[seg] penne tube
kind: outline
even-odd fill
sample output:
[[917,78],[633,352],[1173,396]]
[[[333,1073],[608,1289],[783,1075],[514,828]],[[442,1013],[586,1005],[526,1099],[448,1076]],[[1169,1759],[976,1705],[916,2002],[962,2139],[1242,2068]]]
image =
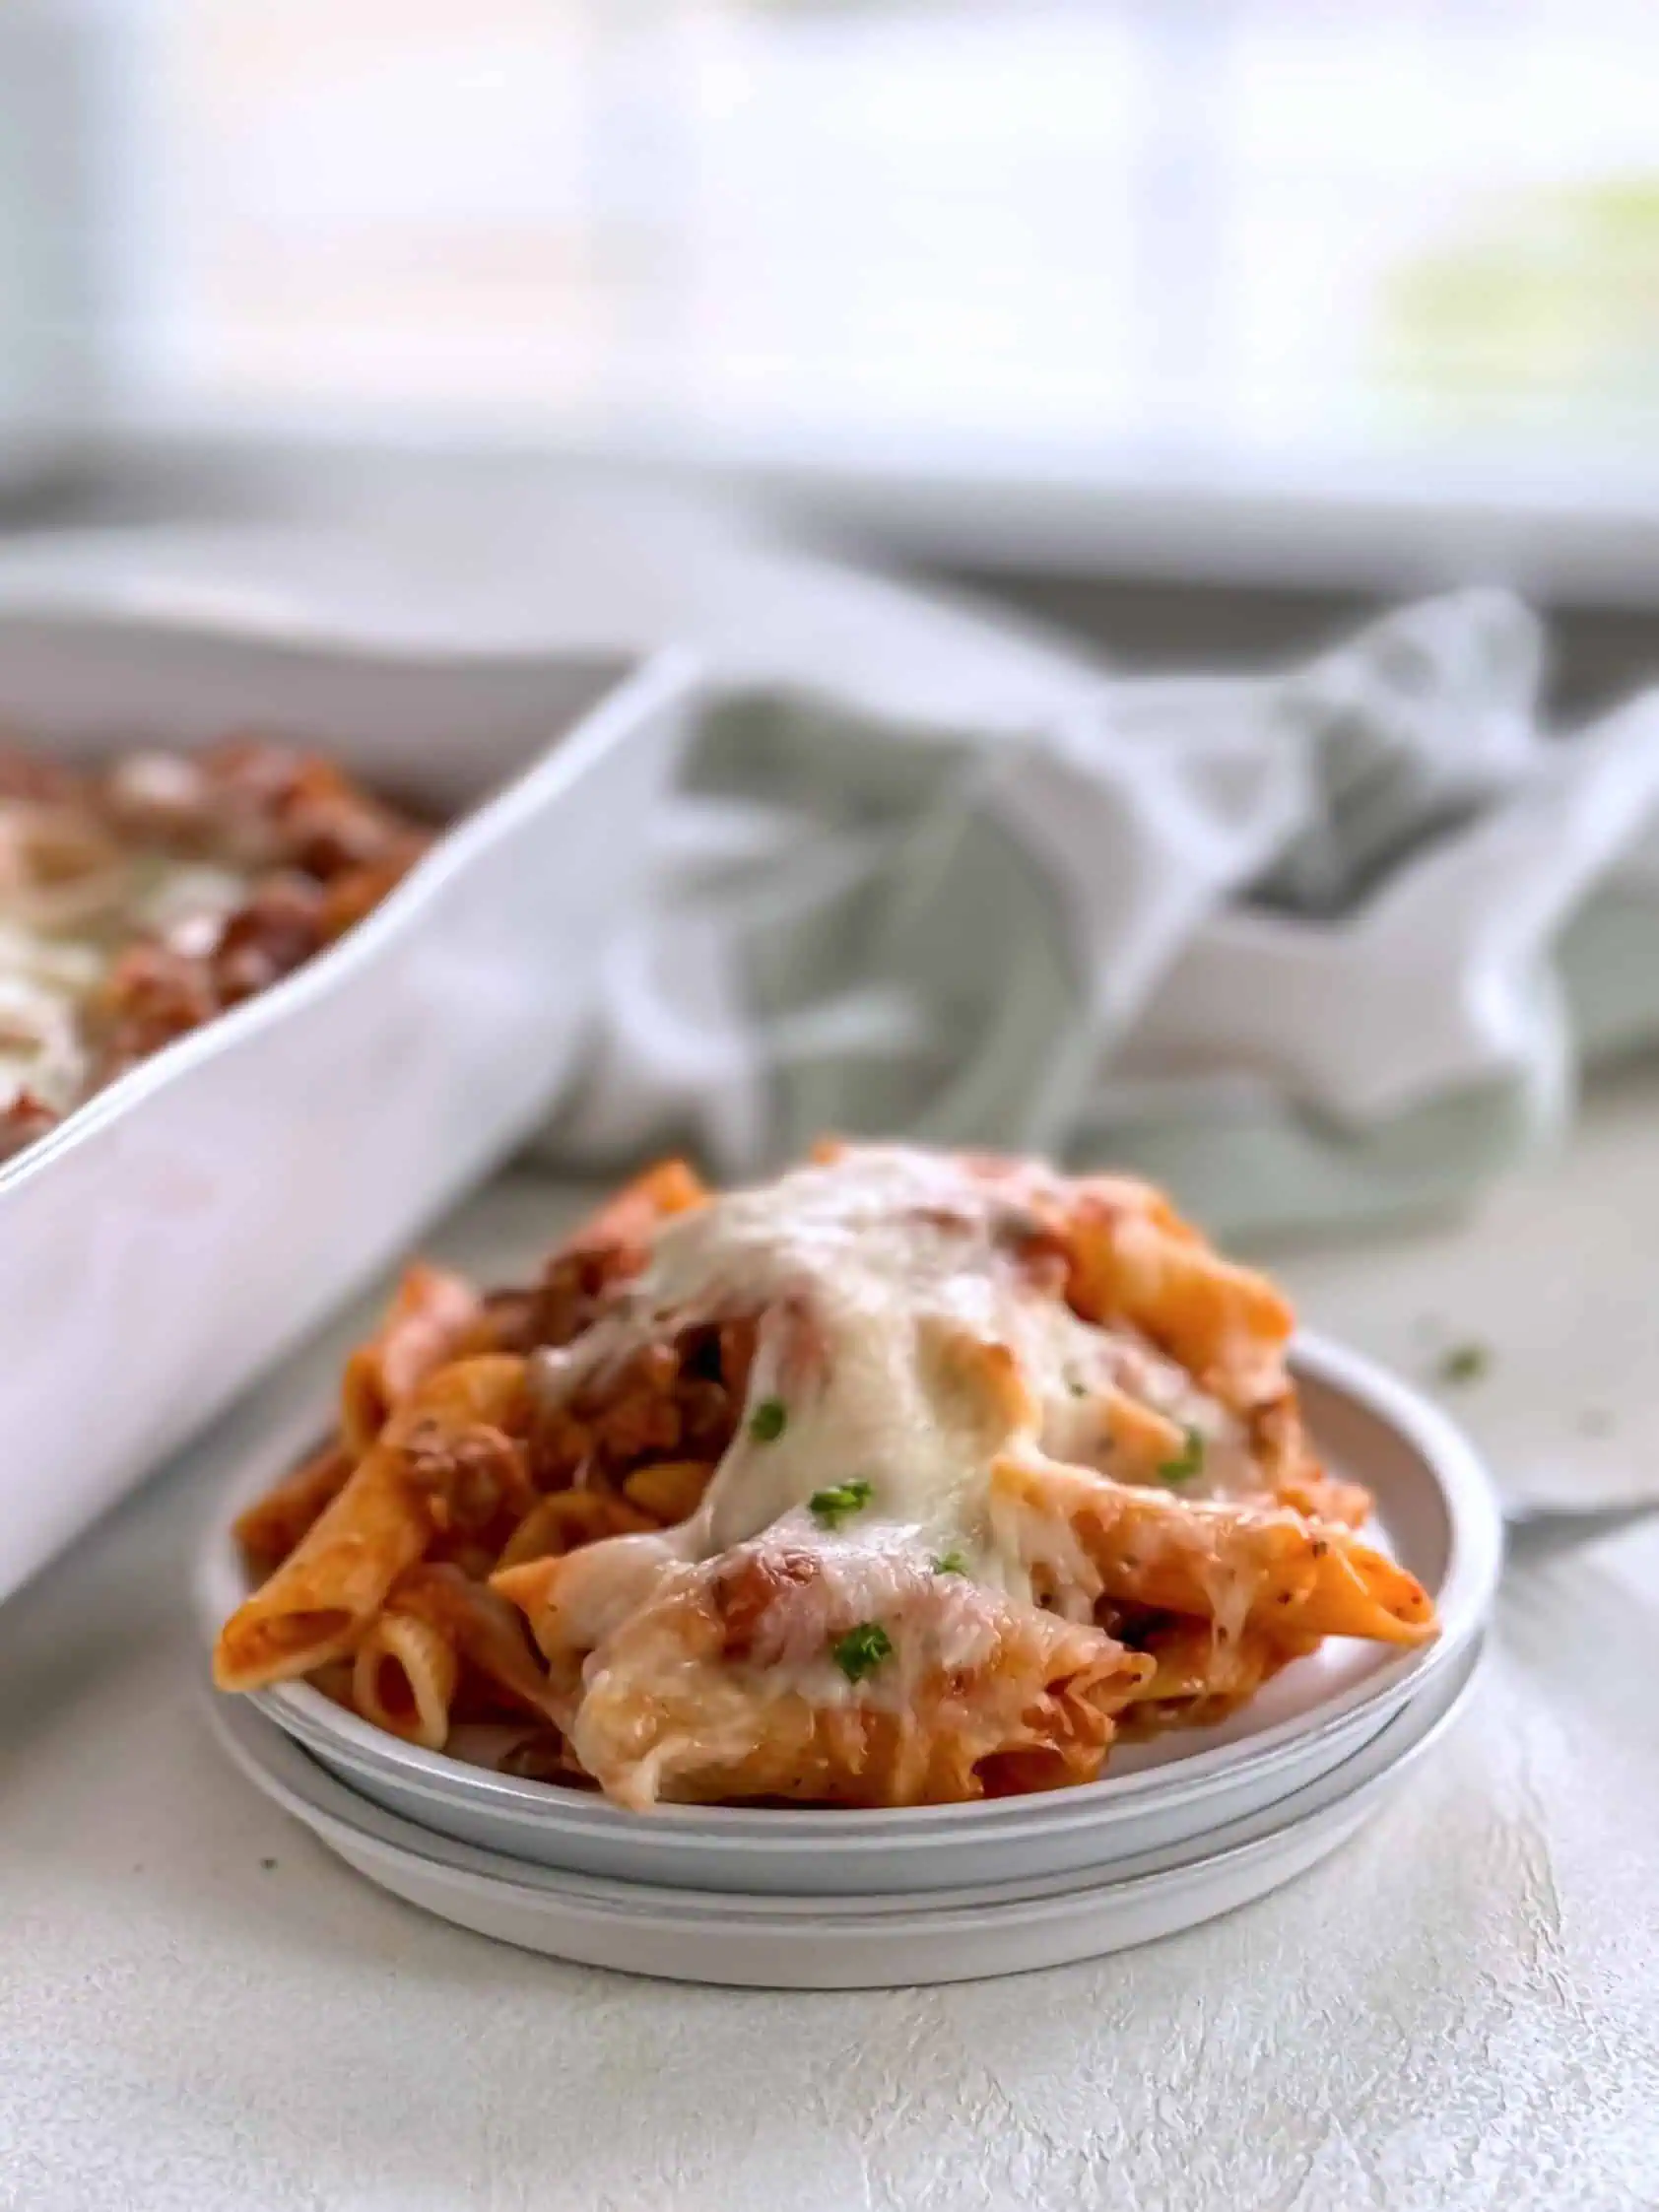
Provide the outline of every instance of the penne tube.
[[586,1655],[626,1621],[650,1596],[679,1558],[672,1536],[651,1529],[580,1546],[562,1555],[544,1555],[506,1565],[491,1576],[490,1587],[521,1611],[538,1647],[562,1684],[574,1677]]
[[1039,1566],[1063,1587],[1131,1604],[1209,1617],[1224,1637],[1235,1637],[1248,1619],[1273,1623],[1290,1636],[1336,1634],[1398,1643],[1418,1643],[1435,1634],[1431,1601],[1413,1575],[1339,1525],[1311,1522],[1287,1509],[1181,1498],[1049,1461],[1004,1457],[992,1470],[989,1513],[1002,1539],[1029,1569]]
[[333,1441],[314,1453],[279,1485],[238,1516],[232,1531],[251,1570],[263,1576],[286,1559],[349,1480],[357,1456]]
[[325,1663],[312,1670],[307,1679],[310,1685],[331,1701],[350,1710],[356,1709],[352,1684],[354,1662],[349,1658],[342,1657]]
[[1035,1247],[1051,1242],[1065,1260],[1066,1296],[1079,1313],[1100,1324],[1129,1322],[1213,1384],[1224,1401],[1241,1411],[1282,1384],[1283,1349],[1294,1326],[1292,1308],[1266,1277],[1222,1258],[1155,1186],[1132,1177],[1099,1173],[1069,1181],[1026,1161],[977,1153],[962,1157],[966,1173],[1021,1197],[1039,1229]]
[[296,1677],[353,1651],[398,1575],[422,1556],[433,1530],[426,1499],[407,1478],[405,1454],[390,1441],[380,1441],[365,1456],[338,1497],[275,1573],[240,1605],[222,1630],[214,1654],[214,1680],[222,1690],[249,1690]]
[[1356,1540],[1348,1529],[1325,1523],[1325,1549],[1314,1539],[1319,1569],[1307,1593],[1287,1625],[1299,1635],[1356,1637],[1390,1642],[1415,1643],[1429,1641],[1438,1633],[1431,1600],[1413,1575],[1387,1556]]
[[443,1638],[486,1682],[498,1700],[542,1717],[550,1710],[547,1677],[531,1648],[521,1617],[502,1596],[452,1568],[423,1566],[403,1576],[391,1594],[391,1605],[425,1623]]
[[704,1204],[709,1193],[685,1162],[667,1159],[639,1175],[562,1241],[548,1262],[534,1303],[532,1326],[537,1343],[558,1347],[569,1342],[591,1323],[610,1286],[636,1273],[645,1263],[654,1232],[667,1220]]
[[456,1361],[430,1376],[401,1411],[396,1430],[406,1438],[417,1435],[424,1424],[438,1429],[486,1425],[517,1439],[527,1431],[530,1408],[525,1360],[516,1354],[493,1353]]
[[[698,1507],[714,1470],[712,1463],[697,1460],[658,1461],[633,1470],[623,1482],[623,1491],[629,1502],[653,1521],[674,1525],[688,1518]],[[566,1497],[582,1495],[567,1492]]]
[[651,1166],[612,1196],[569,1240],[570,1244],[584,1248],[638,1242],[660,1222],[706,1202],[708,1189],[685,1161],[671,1157]]
[[1143,1330],[1193,1373],[1210,1380],[1224,1401],[1243,1409],[1281,1381],[1282,1352],[1294,1328],[1294,1310],[1263,1275],[1221,1258],[1175,1218],[1125,1202],[1117,1187],[1086,1183],[1064,1218],[1071,1266],[1068,1294],[1080,1313],[1101,1323],[1125,1319]]
[[482,1305],[473,1287],[460,1277],[419,1262],[406,1269],[378,1330],[348,1359],[342,1382],[341,1413],[342,1438],[348,1449],[359,1455],[367,1450],[391,1414],[430,1374],[449,1360],[478,1322]]
[[434,1623],[412,1612],[390,1607],[369,1627],[357,1652],[352,1674],[352,1700],[363,1718],[428,1750],[442,1750],[448,1735],[451,1709],[459,1676],[459,1663],[454,1644]]
[[1222,1720],[1244,1704],[1284,1666],[1317,1647],[1318,1639],[1270,1636],[1265,1629],[1247,1625],[1239,1636],[1226,1642],[1219,1642],[1211,1621],[1181,1615],[1145,1634],[1141,1642],[1156,1670],[1137,1687],[1120,1722],[1124,1737],[1145,1738],[1169,1727],[1209,1725]]
[[622,1499],[597,1491],[562,1491],[539,1499],[505,1544],[497,1564],[498,1573],[529,1562],[560,1557],[597,1540],[648,1529],[654,1525],[653,1517]]
[[288,1558],[227,1622],[214,1652],[214,1679],[223,1690],[246,1690],[301,1674],[353,1651],[398,1575],[421,1559],[445,1513],[443,1439],[480,1424],[502,1430],[528,1420],[523,1359],[496,1354],[456,1364],[429,1378],[394,1416],[337,1496]]

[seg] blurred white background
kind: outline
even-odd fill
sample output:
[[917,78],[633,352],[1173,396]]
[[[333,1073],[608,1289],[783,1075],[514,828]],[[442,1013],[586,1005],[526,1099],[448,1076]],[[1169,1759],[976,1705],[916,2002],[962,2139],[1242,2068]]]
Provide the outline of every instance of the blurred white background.
[[788,480],[940,553],[1036,558],[1140,540],[1154,563],[1214,561],[1217,502],[1268,506],[1290,567],[1329,560],[1318,514],[1459,533],[1454,567],[1483,566],[1506,517],[1560,562],[1590,546],[1605,576],[1659,571],[1643,523],[1659,506],[1659,10],[1641,0],[100,0],[80,10],[24,0],[20,12],[86,26],[96,85],[77,125],[88,137],[105,406],[128,435],[402,439],[642,455]]
[[879,0],[129,0],[123,79],[133,178],[123,368],[144,403],[163,406],[485,405],[721,437],[1213,439],[1263,451],[1502,425],[1539,406],[1616,443],[1659,399],[1659,16],[1642,0],[1080,0],[1068,5],[884,4]]

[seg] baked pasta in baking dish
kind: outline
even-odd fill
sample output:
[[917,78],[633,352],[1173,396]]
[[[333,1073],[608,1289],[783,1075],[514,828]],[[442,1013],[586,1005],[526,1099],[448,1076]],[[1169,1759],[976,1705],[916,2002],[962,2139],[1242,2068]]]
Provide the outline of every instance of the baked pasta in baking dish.
[[138,750],[85,770],[0,744],[0,1163],[22,1151],[99,1088],[144,1057],[276,981],[339,936],[390,890],[431,841],[431,832],[362,789],[325,757],[258,739],[236,739],[195,753]]
[[605,1791],[619,1803],[761,1801],[868,1806],[959,1801],[1092,1780],[1119,1738],[1221,1717],[1329,1635],[1414,1644],[1436,1633],[1431,1601],[1411,1575],[1359,1537],[1369,1497],[1323,1472],[1303,1434],[1285,1358],[1292,1313],[1268,1280],[1223,1259],[1146,1183],[1109,1175],[1067,1177],[1035,1162],[898,1147],[824,1145],[811,1163],[757,1188],[718,1194],[672,1162],[630,1185],[554,1254],[539,1285],[488,1295],[430,1267],[410,1270],[379,1331],[347,1365],[338,1434],[237,1524],[256,1587],[225,1626],[214,1658],[219,1687],[239,1692],[303,1675],[367,1718],[421,1745]]

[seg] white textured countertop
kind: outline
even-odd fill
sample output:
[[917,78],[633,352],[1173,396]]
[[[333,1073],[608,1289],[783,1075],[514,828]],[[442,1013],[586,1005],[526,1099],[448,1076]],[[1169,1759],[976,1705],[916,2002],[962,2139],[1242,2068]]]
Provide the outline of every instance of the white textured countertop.
[[[387,1899],[337,1864],[222,1762],[194,1706],[199,1663],[184,1597],[188,1556],[226,1441],[224,1430],[0,1612],[0,2204],[9,2212],[957,2212],[957,2207],[1328,2208],[1606,2212],[1659,2201],[1659,1523],[1573,1548],[1529,1537],[1511,1562],[1486,1683],[1460,1732],[1371,1831],[1300,1883],[1209,1928],[1090,1966],[943,1990],[800,1996],[702,1990],[569,1968],[467,1936]],[[1569,1156],[1508,1189],[1472,1224],[1294,1256],[1283,1265],[1310,1319],[1421,1374],[1446,1341],[1478,1334],[1493,1348],[1491,1372],[1458,1400],[1478,1435],[1559,1493],[1639,1477],[1659,1449],[1659,1082],[1647,1077],[1600,1098]],[[545,1240],[555,1197],[499,1185],[453,1226],[449,1249],[514,1258]],[[333,1348],[308,1354],[321,1385]]]

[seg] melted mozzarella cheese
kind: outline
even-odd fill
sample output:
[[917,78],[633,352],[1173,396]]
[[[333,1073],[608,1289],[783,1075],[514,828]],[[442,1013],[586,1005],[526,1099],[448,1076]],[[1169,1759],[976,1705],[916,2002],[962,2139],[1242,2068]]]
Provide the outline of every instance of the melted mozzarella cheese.
[[121,921],[124,931],[156,935],[179,952],[200,957],[214,950],[226,923],[248,895],[252,880],[245,874],[218,865],[146,855],[142,865],[134,869],[134,894]]
[[98,958],[84,947],[51,943],[0,921],[0,1108],[26,1091],[57,1112],[67,1111],[81,1097],[88,1077],[88,1061],[81,1035],[80,1008],[101,972]]
[[[720,1195],[658,1229],[648,1265],[613,1310],[570,1347],[539,1356],[539,1386],[554,1402],[646,1345],[694,1325],[741,1315],[762,1316],[744,1416],[695,1516],[674,1531],[605,1542],[570,1562],[562,1597],[572,1638],[591,1646],[635,1608],[669,1560],[704,1560],[767,1532],[823,1556],[838,1591],[874,1619],[898,1550],[912,1563],[960,1552],[976,1579],[1029,1602],[1024,1547],[988,1511],[991,1466],[1004,1453],[1042,1453],[1113,1470],[1099,1403],[1108,1386],[1127,1391],[1206,1441],[1206,1475],[1190,1487],[1212,1492],[1249,1464],[1232,1417],[1134,1334],[1088,1323],[1022,1262],[1021,1247],[1037,1226],[1029,1203],[1037,1178],[976,1179],[948,1158],[891,1146],[862,1149],[749,1190]],[[809,1508],[815,1493],[852,1482],[869,1485],[869,1504],[830,1529]]]
[[74,1109],[92,1088],[94,1071],[86,1034],[86,1008],[121,947],[135,935],[154,935],[180,952],[197,955],[212,951],[229,916],[246,895],[248,878],[230,869],[142,852],[130,853],[94,836],[84,851],[68,845],[58,852],[57,869],[40,873],[30,836],[50,813],[16,805],[0,808],[0,1109],[26,1092],[60,1115]]

